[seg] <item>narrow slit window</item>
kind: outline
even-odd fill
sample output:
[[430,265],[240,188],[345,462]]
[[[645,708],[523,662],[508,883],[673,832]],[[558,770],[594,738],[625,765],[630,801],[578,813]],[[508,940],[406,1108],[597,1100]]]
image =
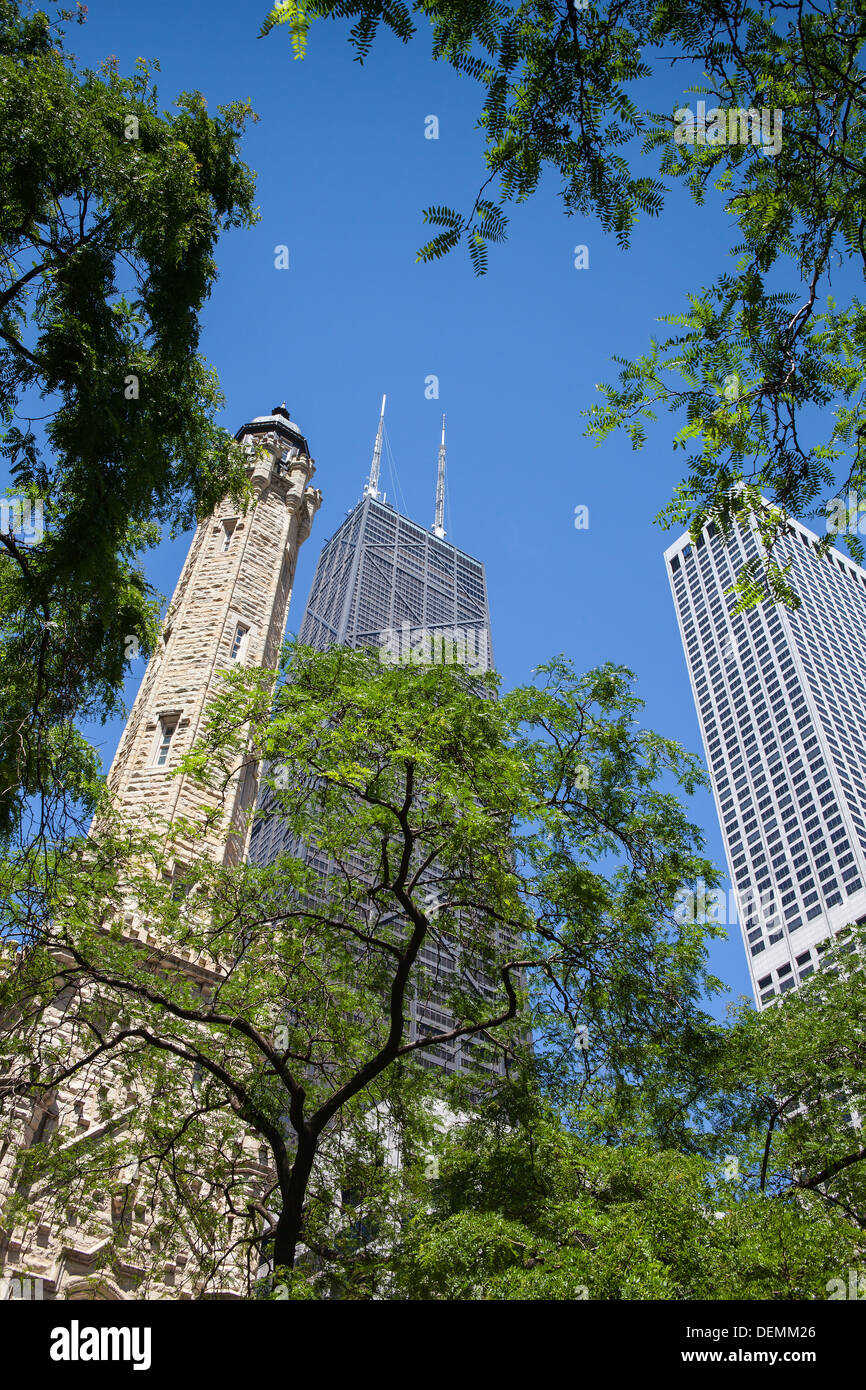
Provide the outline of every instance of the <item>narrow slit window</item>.
[[235,527],[235,520],[229,520],[223,522],[223,532],[222,549],[223,553],[228,552],[232,543]]
[[176,729],[176,721],[160,721],[160,735],[156,753],[155,764],[158,768],[166,765],[173,736]]
[[238,624],[235,632],[230,655],[231,660],[237,660],[240,655],[248,629],[244,624]]
[[171,898],[173,902],[180,902],[184,900],[190,891],[190,884],[186,877],[186,865],[175,863],[171,873],[166,875],[171,891]]

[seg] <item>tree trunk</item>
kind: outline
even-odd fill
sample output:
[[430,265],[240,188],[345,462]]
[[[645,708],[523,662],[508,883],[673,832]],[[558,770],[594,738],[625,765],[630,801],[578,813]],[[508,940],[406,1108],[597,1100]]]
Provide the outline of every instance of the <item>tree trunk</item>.
[[274,1241],[273,1261],[275,1270],[281,1266],[293,1271],[302,1229],[306,1192],[317,1149],[317,1140],[299,1136],[297,1152],[283,1197],[283,1207],[277,1223]]

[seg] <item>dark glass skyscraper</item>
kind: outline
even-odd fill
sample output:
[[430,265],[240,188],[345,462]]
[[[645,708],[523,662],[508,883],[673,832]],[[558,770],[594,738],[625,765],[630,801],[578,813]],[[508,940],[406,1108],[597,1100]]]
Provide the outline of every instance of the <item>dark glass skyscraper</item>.
[[300,631],[300,641],[322,651],[330,645],[371,646],[392,651],[396,660],[413,649],[420,660],[422,647],[448,640],[463,646],[468,664],[484,671],[493,667],[484,564],[399,514],[393,507],[368,495],[357,504],[322,550]]
[[[379,648],[385,661],[419,663],[444,659],[458,659],[471,670],[485,671],[493,667],[486,579],[483,564],[444,539],[440,522],[431,532],[406,518],[378,497],[373,476],[365,494],[322,548],[299,634],[300,642],[322,651],[333,645]],[[412,1036],[446,1031],[455,1025],[444,1004],[449,977],[458,969],[471,976],[478,990],[501,999],[499,985],[464,960],[458,965],[442,938],[421,950],[426,982],[412,1006]],[[501,1062],[482,1037],[434,1046],[419,1055],[423,1065],[452,1071],[499,1074]],[[299,852],[299,846],[290,844],[285,826],[268,810],[273,793],[264,791],[251,835],[249,857],[253,863],[268,864],[282,851]],[[304,848],[305,857],[328,876],[329,863],[312,845]]]

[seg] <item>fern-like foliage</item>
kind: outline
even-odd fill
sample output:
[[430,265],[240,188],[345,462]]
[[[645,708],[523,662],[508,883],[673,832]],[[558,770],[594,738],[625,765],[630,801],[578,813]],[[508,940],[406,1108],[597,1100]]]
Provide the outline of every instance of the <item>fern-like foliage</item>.
[[[785,0],[625,0],[580,8],[577,0],[311,0],[303,16],[352,20],[350,41],[363,62],[381,24],[407,42],[419,22],[430,27],[433,56],[479,86],[486,177],[467,211],[431,206],[424,219],[441,230],[417,253],[420,261],[436,261],[464,243],[477,276],[488,270],[488,247],[506,238],[505,204],[530,199],[546,171],[555,173],[566,213],[593,219],[626,250],[640,218],[661,216],[669,186],[678,184],[732,226],[731,267],[710,286],[693,289],[681,310],[661,318],[668,335],[635,361],[619,361],[620,376],[588,414],[588,432],[599,441],[618,428],[640,449],[662,408],[674,417],[673,450],[686,453],[688,473],[660,521],[694,527],[748,512],[765,527],[765,498],[782,513],[825,516],[831,490],[866,495],[866,309],[855,296],[839,308],[832,296],[831,273],[842,264],[866,274],[866,81],[863,0],[795,8]],[[765,530],[770,550],[763,581],[768,594],[789,599],[789,583],[771,555],[778,528]],[[645,79],[672,72],[668,109],[648,108]],[[858,531],[849,527],[843,540],[856,560],[864,558]],[[679,69],[702,72],[702,81],[683,94]],[[756,602],[758,590],[748,576],[742,593]],[[698,134],[697,100],[704,102],[705,123]],[[692,112],[691,139],[685,138],[683,116]]]

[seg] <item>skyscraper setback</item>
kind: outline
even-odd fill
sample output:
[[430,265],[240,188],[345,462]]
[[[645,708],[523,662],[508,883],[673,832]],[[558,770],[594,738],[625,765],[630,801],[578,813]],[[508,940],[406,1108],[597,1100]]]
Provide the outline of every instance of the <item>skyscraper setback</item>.
[[765,602],[743,614],[734,614],[737,600],[730,591],[742,563],[761,555],[761,540],[753,523],[737,522],[726,541],[712,523],[694,545],[687,533],[664,552],[710,773],[756,999],[762,1008],[812,974],[832,937],[847,925],[866,920],[866,690],[861,677],[866,661],[866,572],[840,552],[817,553],[818,536],[791,520],[773,556],[786,566],[801,601],[797,610]]

